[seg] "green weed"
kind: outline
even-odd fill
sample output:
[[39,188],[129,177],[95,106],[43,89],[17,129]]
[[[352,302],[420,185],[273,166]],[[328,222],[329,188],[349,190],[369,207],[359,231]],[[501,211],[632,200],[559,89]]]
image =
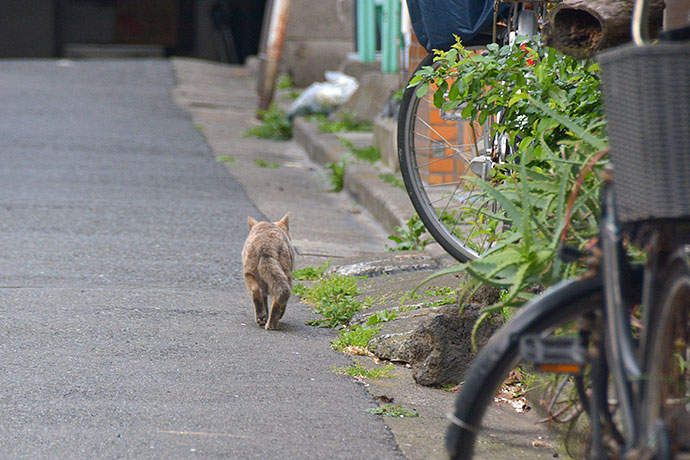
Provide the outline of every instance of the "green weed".
[[324,317],[307,323],[308,324],[321,327],[329,327],[333,328],[348,324],[353,315],[363,308],[363,303],[355,298],[360,292],[356,277],[333,274],[320,280],[307,290],[302,297],[303,300],[314,307],[314,312]]
[[307,267],[293,271],[293,279],[301,281],[315,281],[321,279],[326,270],[330,267],[330,260],[318,267]]
[[386,309],[375,313],[370,316],[366,324],[370,326],[393,320],[398,317],[398,313],[394,310]]
[[345,171],[349,157],[349,153],[343,156],[339,162],[329,163],[327,166],[330,170],[329,180],[332,186],[331,191],[337,193],[343,190],[344,184]]
[[381,159],[381,152],[377,147],[372,145],[367,147],[356,147],[353,142],[346,138],[340,137],[339,139],[341,144],[345,147],[349,149],[352,154],[356,157],[371,164],[375,163]]
[[303,284],[299,283],[292,287],[292,292],[293,294],[301,297],[305,295],[308,290],[308,287]]
[[279,74],[276,80],[276,88],[279,89],[289,89],[293,88],[294,84],[291,76],[287,74]]
[[393,376],[392,372],[395,367],[391,364],[380,367],[369,369],[363,366],[360,363],[356,362],[349,366],[339,368],[335,366],[333,368],[334,372],[348,375],[359,378],[376,379]]
[[373,130],[373,123],[368,120],[359,120],[352,114],[348,112],[342,112],[337,117],[332,120],[322,122],[319,128],[321,132],[327,133],[350,132],[357,132],[361,131],[368,132]]
[[219,155],[215,157],[215,159],[217,162],[228,163],[232,163],[236,162],[236,159],[234,157],[223,155]]
[[335,341],[331,342],[333,348],[339,351],[343,351],[348,348],[353,348],[358,349],[364,352],[372,338],[380,331],[380,327],[373,328],[362,325],[352,326],[350,329],[340,331],[339,336]]
[[412,218],[410,218],[404,227],[395,227],[397,234],[388,236],[388,239],[396,243],[396,248],[387,247],[388,250],[393,251],[422,250],[432,241],[430,238],[421,238],[426,233],[426,229],[423,223],[416,213]]
[[404,191],[406,190],[404,183],[399,177],[394,174],[390,173],[381,173],[377,176],[384,182],[391,185]]
[[276,169],[280,167],[280,165],[276,163],[270,163],[262,159],[254,159],[254,163],[259,167],[264,168],[269,168]]
[[265,139],[276,140],[289,140],[292,136],[292,126],[286,115],[285,111],[278,108],[275,104],[271,104],[268,110],[260,110],[257,112],[261,120],[261,124],[251,128],[244,133],[244,136],[251,136]]
[[[399,311],[405,311],[423,308],[430,308],[453,304],[457,301],[457,290],[450,287],[436,286],[432,286],[421,292],[415,290],[407,292],[400,297],[400,306]],[[417,305],[403,306],[406,301],[430,299],[428,301],[424,301]]]
[[418,417],[419,413],[404,406],[400,405],[385,404],[376,408],[371,408],[366,410],[369,414],[380,415],[390,417]]

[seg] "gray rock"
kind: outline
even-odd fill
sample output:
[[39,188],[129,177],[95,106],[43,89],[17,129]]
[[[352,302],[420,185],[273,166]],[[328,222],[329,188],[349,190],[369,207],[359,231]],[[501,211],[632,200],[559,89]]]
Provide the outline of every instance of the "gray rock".
[[[474,295],[461,314],[457,304],[403,312],[396,320],[382,324],[380,333],[370,341],[368,348],[378,358],[391,361],[410,363],[415,381],[421,385],[438,387],[461,382],[465,373],[476,354],[472,345],[472,330],[484,307],[490,303],[475,303],[477,299],[495,302],[497,293],[482,291]],[[477,346],[481,348],[497,328],[496,322],[489,319],[480,326],[476,336]]]
[[396,320],[380,324],[381,329],[380,333],[369,342],[368,349],[380,359],[397,362],[411,363],[413,360],[413,352],[411,347],[414,342],[411,339],[417,330],[432,317],[439,314],[439,308],[432,309],[416,310],[402,314]]
[[[469,304],[462,313],[458,314],[458,309],[457,305],[444,308],[444,312],[429,318],[429,320],[422,323],[409,337],[409,348],[411,352],[411,363],[413,370],[413,377],[417,383],[428,386],[442,386],[461,382],[475,354],[473,350],[471,338],[474,325],[480,314],[481,305]],[[497,327],[488,319],[478,329],[476,338],[478,347],[484,345]]]

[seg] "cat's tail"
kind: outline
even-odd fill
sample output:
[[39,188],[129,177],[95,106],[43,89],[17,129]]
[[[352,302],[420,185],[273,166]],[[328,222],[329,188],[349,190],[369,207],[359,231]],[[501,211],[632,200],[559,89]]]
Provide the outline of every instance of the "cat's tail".
[[276,258],[265,255],[261,255],[258,263],[257,270],[260,276],[268,286],[269,294],[280,304],[285,306],[291,294],[291,286],[290,280],[284,271],[282,266]]

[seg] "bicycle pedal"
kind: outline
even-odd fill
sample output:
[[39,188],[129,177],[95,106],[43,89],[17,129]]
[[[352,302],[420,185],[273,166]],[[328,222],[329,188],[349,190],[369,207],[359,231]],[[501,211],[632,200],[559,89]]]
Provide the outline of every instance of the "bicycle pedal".
[[522,360],[531,363],[539,370],[543,372],[561,373],[580,374],[584,368],[586,351],[578,338],[553,337],[543,338],[538,334],[529,334],[521,337],[519,344],[519,353]]

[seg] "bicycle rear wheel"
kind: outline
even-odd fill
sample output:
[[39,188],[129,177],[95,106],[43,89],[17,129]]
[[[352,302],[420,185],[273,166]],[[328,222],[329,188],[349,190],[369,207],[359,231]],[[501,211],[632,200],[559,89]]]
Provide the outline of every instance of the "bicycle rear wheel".
[[[495,202],[486,198],[477,185],[466,179],[470,177],[487,179],[494,162],[487,153],[495,141],[488,129],[486,133],[476,122],[463,120],[459,115],[461,108],[449,113],[439,110],[433,104],[434,85],[431,85],[427,93],[421,98],[417,97],[417,86],[407,88],[402,98],[397,130],[399,164],[407,192],[415,209],[428,230],[437,242],[454,258],[462,262],[478,258],[492,243],[501,226],[498,221],[488,218],[486,213],[494,213],[498,210]],[[435,67],[439,64],[433,62],[434,55],[430,54],[423,59],[416,70],[426,66]]]
[[[600,277],[581,280],[567,281],[553,287],[536,300],[522,308],[514,318],[492,337],[473,362],[466,375],[466,379],[456,400],[456,406],[446,438],[446,445],[451,459],[469,459],[473,458],[492,459],[551,458],[555,456],[558,446],[539,439],[529,427],[521,426],[520,421],[511,424],[512,430],[505,430],[505,417],[511,415],[505,409],[505,404],[495,403],[498,389],[518,363],[520,338],[528,334],[538,334],[542,337],[552,336],[556,331],[561,338],[578,334],[577,321],[603,306],[603,289]],[[572,396],[563,394],[556,403],[572,402]],[[586,443],[578,439],[578,448],[583,449]],[[560,405],[553,410],[565,410]]]
[[654,439],[649,440],[648,444],[661,451],[670,450],[670,458],[690,460],[690,247],[686,247],[682,255],[674,261],[661,279],[665,280],[662,288],[659,292],[659,300],[656,304],[649,333],[648,349],[644,375],[648,377],[645,397],[643,401],[643,419],[648,421],[647,431]]

